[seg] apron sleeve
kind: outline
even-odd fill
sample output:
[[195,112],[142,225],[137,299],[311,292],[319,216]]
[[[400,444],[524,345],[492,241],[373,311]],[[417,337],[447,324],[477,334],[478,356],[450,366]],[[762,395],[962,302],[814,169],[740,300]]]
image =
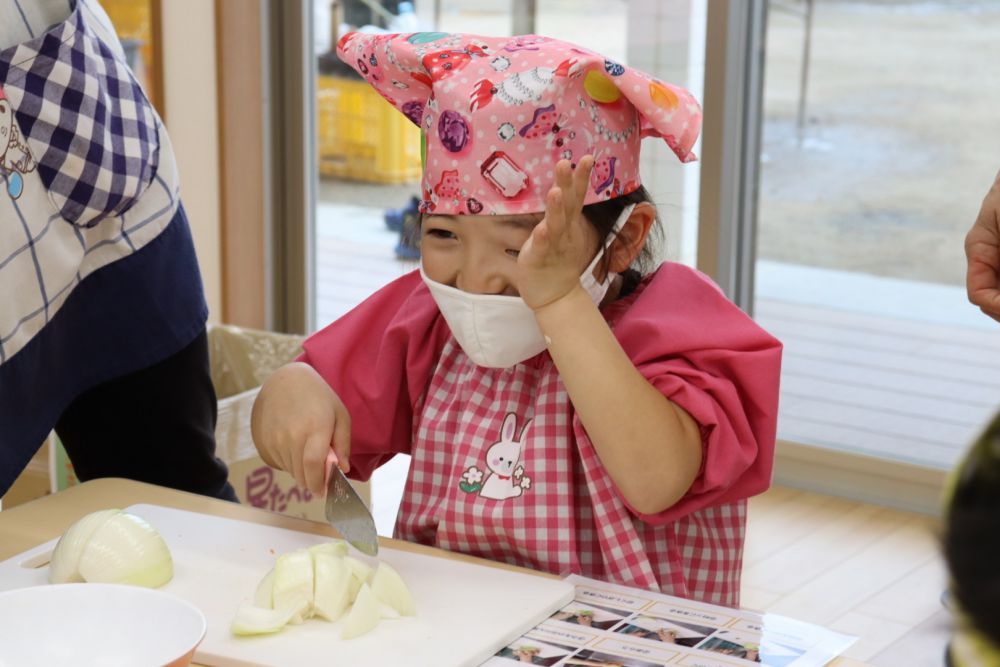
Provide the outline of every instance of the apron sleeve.
[[450,332],[437,307],[418,274],[414,271],[388,284],[345,315],[307,339],[300,360],[314,367],[343,401],[351,415],[351,478],[368,480],[374,470],[398,453],[409,453],[415,410],[422,398],[443,346]]
[[664,264],[627,308],[612,326],[618,341],[643,376],[666,397],[687,411],[700,427],[703,445],[703,467],[686,495],[673,506],[653,516],[629,510],[650,524],[665,524],[709,506],[719,505],[756,495],[767,489],[771,480],[775,444],[782,345],[727,299],[707,277],[680,264]]

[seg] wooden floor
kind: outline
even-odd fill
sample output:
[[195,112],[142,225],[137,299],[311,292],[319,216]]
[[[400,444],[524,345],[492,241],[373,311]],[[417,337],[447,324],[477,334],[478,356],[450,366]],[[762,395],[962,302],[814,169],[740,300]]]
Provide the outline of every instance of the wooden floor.
[[812,443],[939,468],[950,468],[1000,406],[1000,331],[905,320],[895,316],[856,313],[759,297],[755,305],[755,320],[784,343],[778,436],[787,441]]
[[938,547],[939,524],[934,518],[781,487],[777,487],[751,500],[744,562],[742,606],[788,616],[861,637],[847,652],[848,656],[881,667],[939,667],[949,630],[949,619],[940,602],[947,580]]

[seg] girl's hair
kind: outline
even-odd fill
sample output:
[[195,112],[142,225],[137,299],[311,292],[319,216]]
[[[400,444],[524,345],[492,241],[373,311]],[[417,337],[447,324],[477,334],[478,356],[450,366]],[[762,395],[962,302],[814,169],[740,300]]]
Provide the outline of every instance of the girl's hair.
[[[645,187],[640,185],[637,189],[628,194],[582,207],[584,216],[592,225],[606,244],[617,219],[626,206],[633,204],[652,203],[652,199]],[[655,249],[662,240],[662,228],[658,213],[646,242],[633,263],[626,271],[622,272],[623,284],[617,298],[621,298],[628,295],[636,288],[644,275],[654,268],[655,256]],[[604,261],[609,261],[605,254]]]

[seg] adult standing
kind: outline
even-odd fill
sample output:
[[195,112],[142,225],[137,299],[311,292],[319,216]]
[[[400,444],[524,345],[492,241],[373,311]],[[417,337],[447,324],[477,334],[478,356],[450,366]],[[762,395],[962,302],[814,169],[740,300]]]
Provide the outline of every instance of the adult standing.
[[181,201],[174,157],[164,126],[128,67],[110,21],[96,0],[0,0],[0,426],[0,494],[5,493],[53,427],[59,435],[81,480],[116,475],[235,501],[225,465],[214,456],[216,400],[209,373],[205,327],[207,309],[189,227]]

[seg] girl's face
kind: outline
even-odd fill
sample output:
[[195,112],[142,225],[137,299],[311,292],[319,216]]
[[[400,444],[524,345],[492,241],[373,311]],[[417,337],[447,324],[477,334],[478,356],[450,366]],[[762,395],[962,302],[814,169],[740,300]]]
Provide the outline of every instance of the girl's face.
[[[471,293],[518,296],[517,279],[518,272],[517,257],[535,225],[542,219],[543,214],[472,216],[425,215],[422,220],[420,251],[424,271],[431,280]],[[587,223],[588,244],[595,253],[598,243],[596,231]]]

